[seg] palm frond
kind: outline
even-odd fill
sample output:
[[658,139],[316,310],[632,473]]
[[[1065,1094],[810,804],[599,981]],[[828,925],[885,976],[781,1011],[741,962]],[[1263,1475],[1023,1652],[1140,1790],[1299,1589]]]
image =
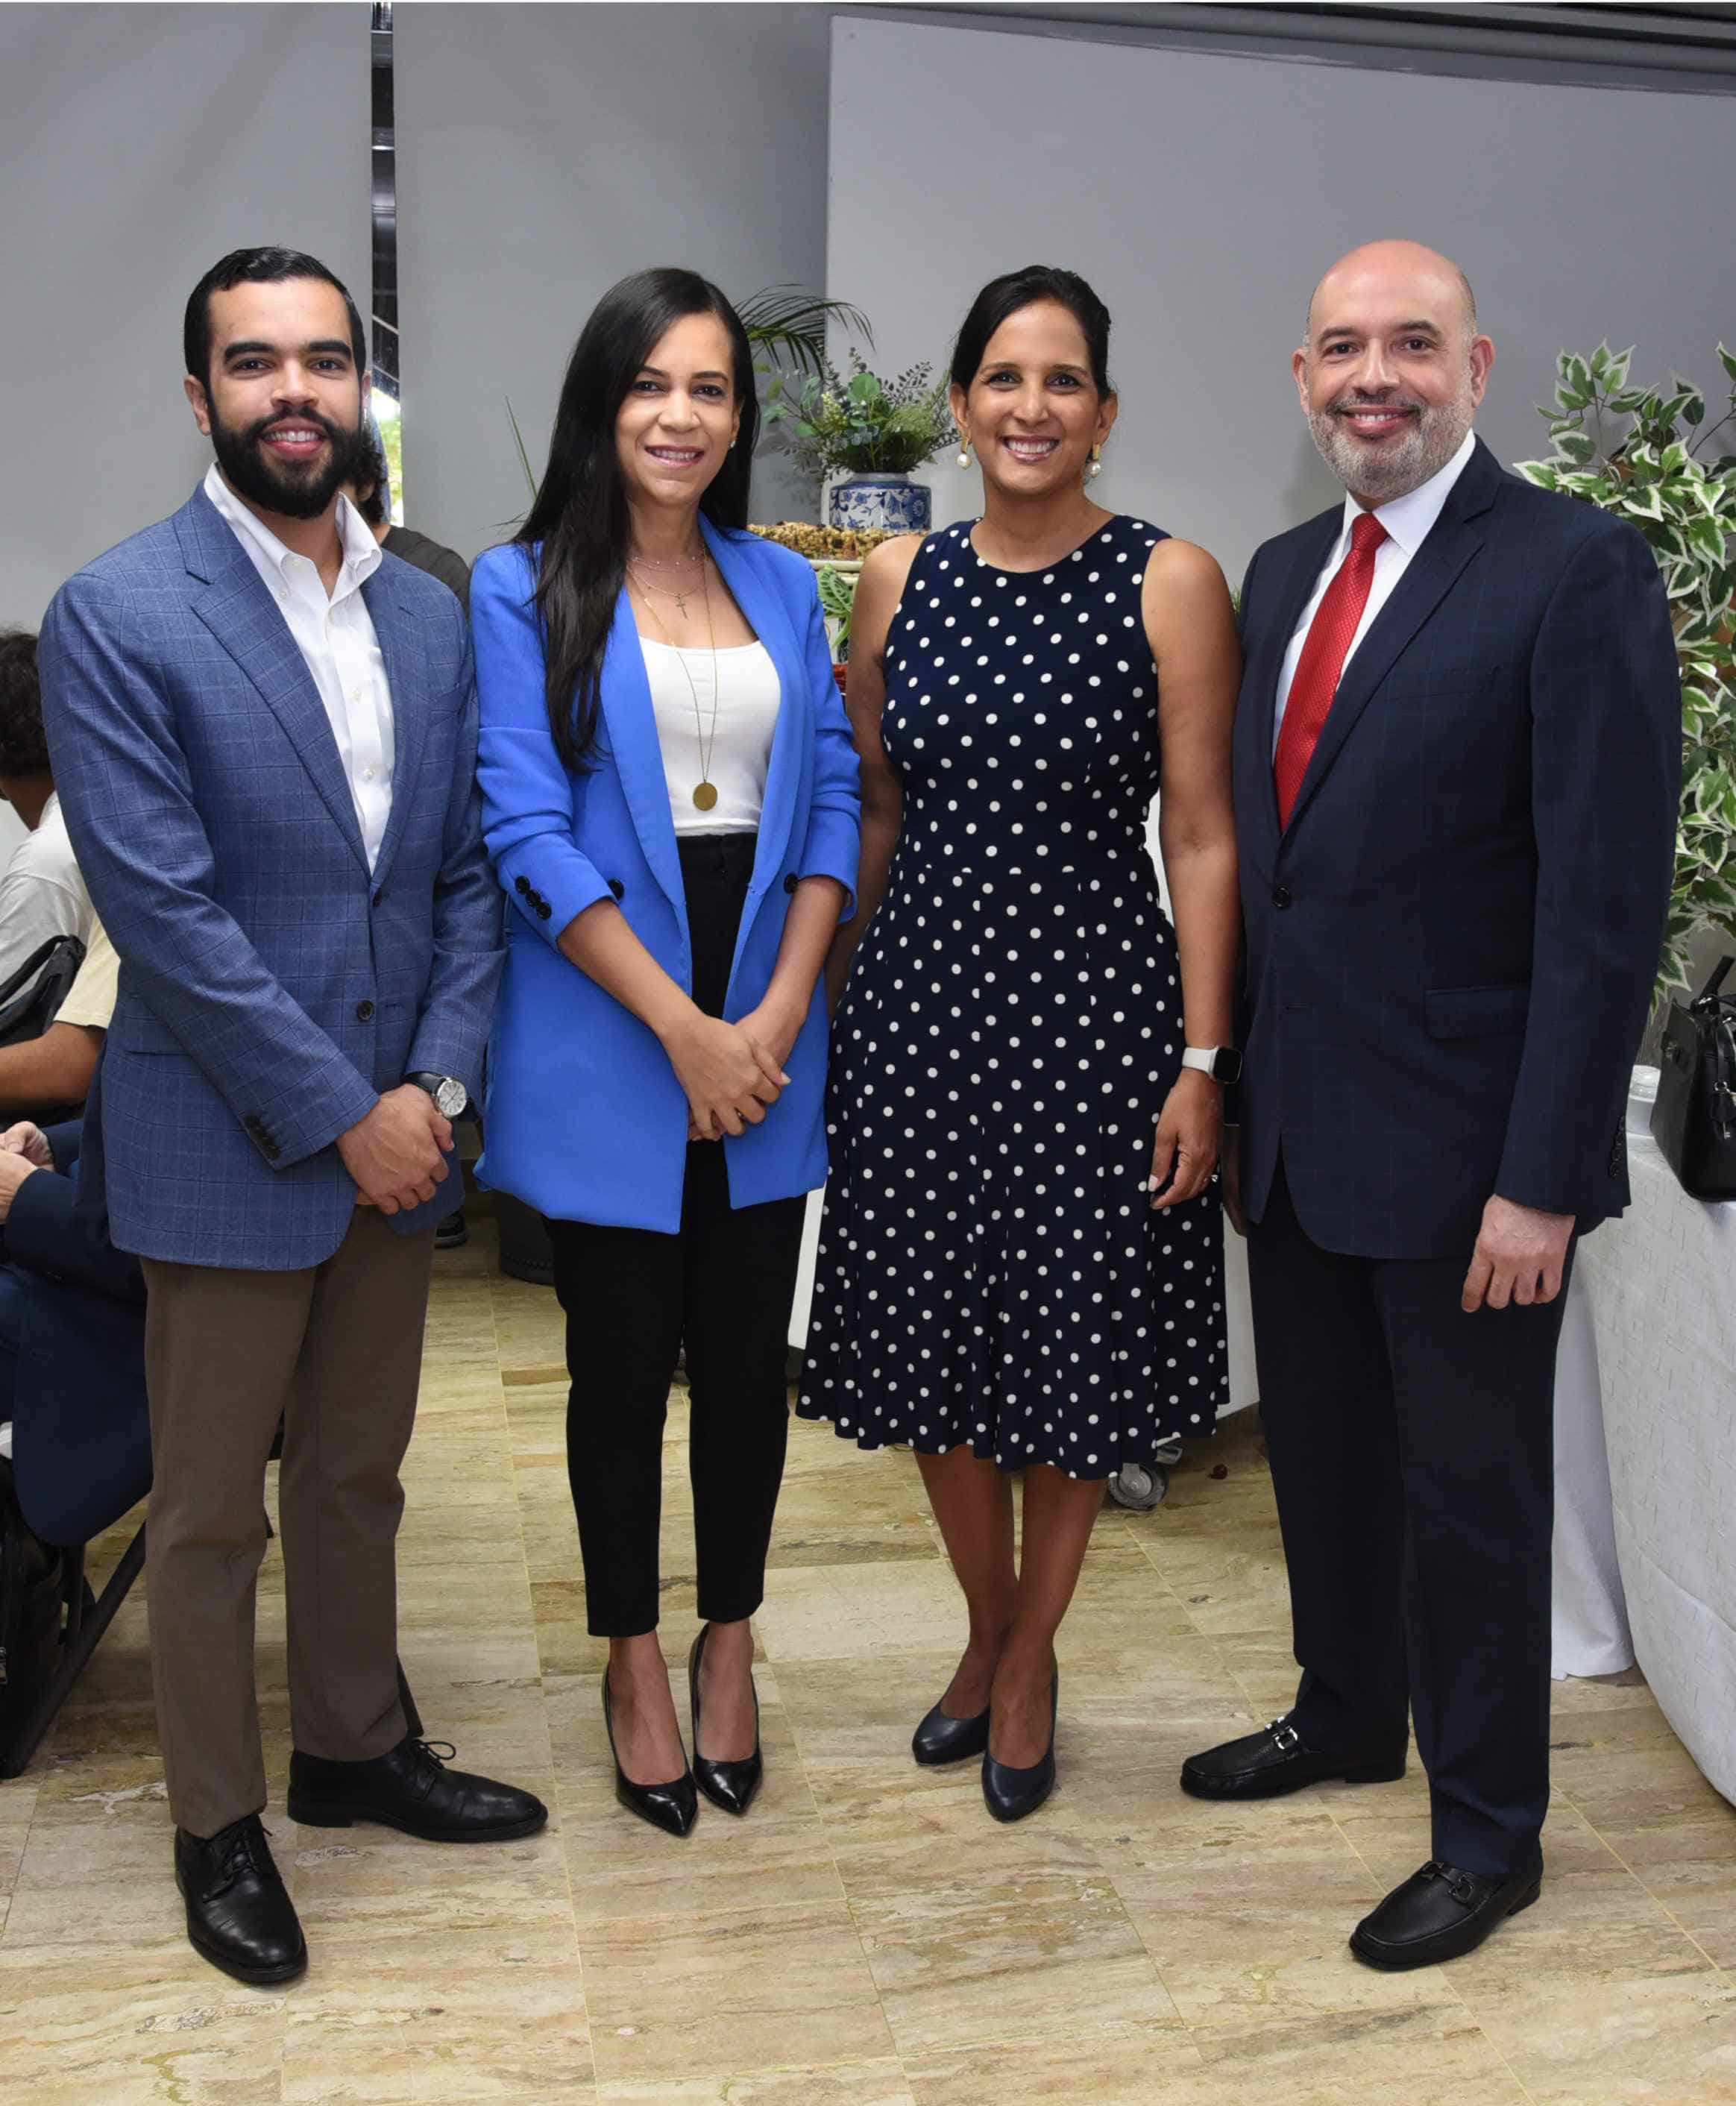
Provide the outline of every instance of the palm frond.
[[537,481],[509,397],[504,397],[505,407],[530,496],[534,504],[537,492]]
[[873,347],[872,328],[862,311],[850,302],[824,298],[796,285],[765,287],[736,305],[754,350],[785,359],[799,372],[817,375],[825,359],[826,327],[835,321]]

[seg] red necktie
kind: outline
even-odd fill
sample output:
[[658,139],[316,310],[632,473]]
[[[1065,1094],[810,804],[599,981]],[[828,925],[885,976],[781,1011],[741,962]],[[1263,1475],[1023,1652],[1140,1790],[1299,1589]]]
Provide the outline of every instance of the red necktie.
[[1331,706],[1371,589],[1376,549],[1388,537],[1386,529],[1372,513],[1362,513],[1353,524],[1350,550],[1325,592],[1309,627],[1290,688],[1273,762],[1281,827],[1286,826]]

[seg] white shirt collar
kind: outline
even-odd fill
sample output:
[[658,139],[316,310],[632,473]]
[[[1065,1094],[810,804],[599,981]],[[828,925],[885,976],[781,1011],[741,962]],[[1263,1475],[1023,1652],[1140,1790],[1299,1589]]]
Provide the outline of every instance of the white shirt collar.
[[[1413,557],[1436,523],[1449,495],[1475,449],[1475,433],[1469,431],[1458,450],[1443,467],[1417,488],[1375,510],[1374,515],[1407,559]],[[1353,524],[1364,509],[1347,493],[1340,539],[1347,546]]]
[[[202,486],[213,504],[255,559],[287,581],[298,576],[297,564],[315,570],[307,558],[289,549],[230,490],[213,461]],[[331,597],[334,601],[356,589],[379,567],[383,553],[373,533],[347,495],[339,495],[336,518],[343,556],[338,579]]]

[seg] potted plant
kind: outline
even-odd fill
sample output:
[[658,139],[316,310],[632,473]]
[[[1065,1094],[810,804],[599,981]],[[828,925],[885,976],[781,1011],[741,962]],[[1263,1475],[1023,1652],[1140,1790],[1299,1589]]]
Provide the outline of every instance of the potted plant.
[[932,383],[932,365],[921,362],[888,381],[873,373],[853,348],[843,373],[825,361],[819,372],[799,383],[775,378],[767,391],[767,423],[786,427],[797,460],[817,476],[840,477],[829,493],[829,517],[835,528],[926,532],[932,521],[932,495],[926,485],[911,482],[910,475],[949,444],[955,432],[945,382]]
[[1736,432],[1736,356],[1720,344],[1716,352],[1730,386],[1726,414],[1708,427],[1704,391],[1676,375],[1666,386],[1635,387],[1628,381],[1632,350],[1615,355],[1605,343],[1588,356],[1562,352],[1555,404],[1543,410],[1555,448],[1550,459],[1517,464],[1518,472],[1540,486],[1581,498],[1632,522],[1649,542],[1665,578],[1676,630],[1683,703],[1684,781],[1673,886],[1657,995],[1688,985],[1688,947],[1697,932],[1712,930],[1736,940],[1736,654],[1731,603],[1736,590],[1736,450],[1712,455],[1711,443],[1720,432]]

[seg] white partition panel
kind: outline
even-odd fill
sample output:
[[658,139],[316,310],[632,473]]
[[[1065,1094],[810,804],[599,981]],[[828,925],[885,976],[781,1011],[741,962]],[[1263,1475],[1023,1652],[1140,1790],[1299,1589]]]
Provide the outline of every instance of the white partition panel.
[[184,502],[210,457],[181,396],[181,316],[188,293],[206,268],[233,247],[276,242],[314,253],[348,284],[365,316],[370,297],[369,7],[360,0],[339,5],[14,5],[0,7],[0,208],[7,289],[5,361],[8,421],[0,520],[0,623],[35,627],[59,584],[87,560]]
[[[1714,346],[1733,334],[1725,224],[1734,114],[1729,97],[1592,89],[1383,72],[876,19],[839,18],[834,25],[829,262],[831,285],[869,309],[886,369],[946,356],[971,296],[990,276],[1039,259],[1076,268],[1110,305],[1122,415],[1093,495],[1205,544],[1236,582],[1259,540],[1331,503],[1336,494],[1299,414],[1288,368],[1313,281],[1340,253],[1371,237],[1409,235],[1447,250],[1470,273],[1498,356],[1480,428],[1504,460],[1546,452],[1546,432],[1532,406],[1551,392],[1557,349],[1640,343],[1636,372],[1684,371],[1722,395]],[[977,482],[943,458],[931,468],[940,524],[974,510]]]

